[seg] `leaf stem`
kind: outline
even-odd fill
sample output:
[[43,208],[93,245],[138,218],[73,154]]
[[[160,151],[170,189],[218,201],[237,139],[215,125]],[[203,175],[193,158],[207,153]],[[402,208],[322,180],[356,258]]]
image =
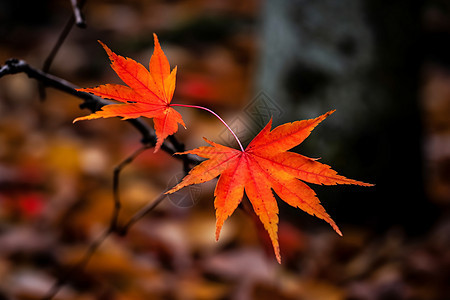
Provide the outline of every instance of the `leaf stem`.
[[193,105],[181,104],[170,104],[170,106],[175,106],[192,108],[196,108],[204,110],[209,112],[219,119],[226,127],[231,133],[234,137],[239,145],[240,148],[243,153],[244,151],[244,149],[240,141],[237,136],[227,123],[217,114],[213,111],[212,110],[202,106]]

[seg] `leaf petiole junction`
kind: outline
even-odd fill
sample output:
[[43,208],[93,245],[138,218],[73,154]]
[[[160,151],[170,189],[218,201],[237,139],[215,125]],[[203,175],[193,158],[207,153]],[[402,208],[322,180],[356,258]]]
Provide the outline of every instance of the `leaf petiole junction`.
[[175,106],[192,108],[196,108],[201,109],[207,111],[212,114],[220,120],[226,127],[229,130],[236,140],[242,152],[244,152],[244,149],[240,141],[237,136],[228,124],[216,113],[210,109],[206,108],[206,107],[194,105],[182,104],[171,104],[168,106]]

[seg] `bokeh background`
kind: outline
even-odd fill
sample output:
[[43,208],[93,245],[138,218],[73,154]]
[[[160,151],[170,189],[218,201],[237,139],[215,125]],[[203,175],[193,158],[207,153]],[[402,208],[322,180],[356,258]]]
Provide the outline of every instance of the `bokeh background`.
[[[273,115],[275,125],[291,121],[312,118],[332,109],[337,109],[296,151],[331,165],[344,176],[377,184],[372,188],[345,186],[313,186],[322,202],[344,233],[341,238],[324,222],[281,202],[279,234],[283,263],[278,266],[263,230],[240,208],[225,224],[219,243],[214,241],[213,182],[189,189],[179,198],[167,199],[133,227],[125,237],[110,235],[82,271],[75,272],[54,299],[348,299],[357,300],[392,299],[449,299],[450,261],[450,5],[447,1],[295,0],[206,1],[87,0],[82,10],[88,27],[74,27],[58,52],[49,72],[82,87],[119,82],[97,40],[105,42],[113,51],[147,65],[153,49],[152,33],[156,32],[172,67],[178,65],[177,86],[173,102],[211,107],[231,125],[246,144]],[[39,101],[37,83],[22,74],[0,77],[0,299],[40,299],[66,271],[80,260],[90,244],[108,227],[112,211],[112,173],[115,166],[141,145],[137,130],[116,118],[72,123],[73,119],[89,112],[78,107],[82,100],[48,88],[45,101]],[[72,13],[70,1],[15,1],[0,1],[0,62],[12,57],[25,60],[40,69]],[[182,163],[165,153],[148,150],[123,171],[120,183],[123,206],[120,221],[125,221],[183,175]],[[189,129],[181,129],[175,136],[190,149],[204,144],[203,136],[215,141],[233,144],[221,123],[201,110],[179,109]]]

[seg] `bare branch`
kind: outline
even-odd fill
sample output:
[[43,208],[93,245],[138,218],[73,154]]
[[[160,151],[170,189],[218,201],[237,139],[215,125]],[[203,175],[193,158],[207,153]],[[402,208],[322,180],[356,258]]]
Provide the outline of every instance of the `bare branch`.
[[56,55],[66,38],[70,32],[73,26],[75,21],[75,18],[72,14],[71,16],[67,22],[63,30],[59,36],[57,41],[46,59],[45,59],[42,70],[45,72],[48,72],[53,61]]
[[110,228],[113,231],[118,229],[118,219],[121,207],[120,195],[119,190],[119,186],[120,174],[123,169],[130,164],[142,153],[151,147],[150,145],[144,145],[138,149],[125,159],[118,165],[114,168],[113,177],[113,194],[114,204],[113,215],[111,219]]
[[[63,285],[67,283],[77,271],[81,271],[89,262],[93,255],[105,240],[113,233],[117,233],[123,235],[124,230],[118,226],[118,219],[121,207],[119,191],[119,184],[120,174],[123,169],[134,161],[138,156],[151,147],[150,145],[143,145],[120,163],[114,168],[113,179],[113,200],[114,202],[113,211],[110,224],[107,230],[100,236],[96,240],[92,242],[81,260],[62,275],[58,277],[58,279],[43,299],[44,300],[51,300],[60,290]],[[151,209],[144,207],[145,213],[143,214],[141,210],[136,214],[140,216],[146,214],[152,210],[160,203],[162,199],[161,196],[151,203]],[[126,223],[128,229],[130,221]],[[135,219],[134,215],[131,220]]]
[[[0,78],[6,75],[10,75],[24,73],[29,77],[37,80],[46,86],[51,87],[84,100],[80,107],[89,109],[93,112],[100,110],[102,106],[113,103],[88,93],[77,91],[77,86],[63,79],[34,68],[29,65],[25,61],[16,59],[8,59],[0,69]],[[129,119],[126,121],[141,133],[142,137],[141,143],[145,145],[150,145],[154,146],[156,143],[156,137],[153,130],[144,122],[139,118],[135,119]],[[177,152],[184,152],[184,145],[177,140],[173,135],[169,138],[170,143],[164,142],[161,149],[171,155]],[[185,165],[195,165],[199,161],[191,156],[181,155],[176,155],[175,158],[183,161]]]
[[58,279],[46,295],[42,300],[52,300],[60,290],[63,285],[67,283],[77,271],[81,271],[88,263],[97,250],[106,239],[113,233],[123,236],[127,234],[128,230],[138,221],[158,206],[167,196],[162,192],[155,200],[144,207],[131,217],[128,222],[126,222],[124,226],[118,226],[118,219],[121,207],[121,204],[119,192],[119,186],[120,174],[123,169],[130,164],[141,154],[151,147],[144,145],[138,149],[116,166],[114,170],[113,189],[114,206],[111,221],[108,229],[89,246],[80,262],[74,265],[64,274],[58,277]]
[[[73,8],[73,13],[70,17],[63,29],[56,42],[54,46],[45,60],[42,69],[42,71],[46,73],[49,72],[52,63],[62,45],[72,29],[74,24],[81,28],[85,28],[86,24],[84,19],[81,13],[81,9],[85,2],[85,0],[79,0],[79,4],[77,0],[71,0],[72,10]],[[39,92],[40,99],[44,100],[46,96],[45,89],[42,83],[40,83],[38,88]]]
[[81,12],[81,8],[82,8],[85,2],[84,0],[76,1],[78,0],[71,0],[71,3],[73,11],[73,15],[75,20],[75,24],[79,27],[81,28],[85,28],[86,27],[86,23],[84,17]]
[[[43,72],[48,72],[53,61],[56,56],[57,53],[74,25],[75,19],[73,15],[71,15],[63,30],[58,38],[58,40],[45,60],[42,68]],[[46,97],[45,86],[40,81],[38,88],[40,100],[43,101]]]
[[116,232],[120,235],[126,235],[128,231],[135,223],[141,219],[159,205],[167,196],[166,194],[162,193],[160,196],[146,206],[140,210],[134,215],[133,215],[127,223],[118,230]]
[[[162,194],[152,202],[140,210],[126,222],[123,226],[119,226],[118,219],[121,207],[119,188],[120,172],[127,166],[137,157],[146,150],[156,144],[156,137],[153,130],[148,127],[149,126],[139,118],[126,120],[142,134],[142,146],[125,159],[114,169],[113,180],[113,196],[114,206],[111,221],[108,229],[89,246],[81,261],[68,270],[66,273],[59,277],[48,293],[43,299],[48,300],[53,299],[67,281],[71,279],[74,273],[83,269],[88,263],[93,255],[110,234],[115,233],[121,235],[126,235],[129,229],[165,199],[166,195]],[[0,66],[0,79],[4,76],[9,75],[24,73],[29,77],[37,80],[45,86],[51,87],[84,100],[80,107],[89,109],[93,112],[98,111],[103,106],[111,103],[111,102],[88,93],[76,91],[77,86],[63,79],[34,68],[27,64],[24,60],[10,59],[2,66]],[[184,152],[184,144],[180,143],[174,136],[170,136],[168,145],[165,141],[160,149],[172,155],[175,152]],[[186,173],[190,170],[191,166],[200,162],[191,155],[176,155],[174,157],[183,161],[183,167]]]
[[58,277],[58,279],[48,292],[47,295],[41,300],[49,300],[53,299],[60,290],[62,286],[66,284],[68,280],[70,280],[75,273],[81,271],[88,263],[97,250],[106,239],[112,232],[110,227],[106,231],[91,244],[89,246],[80,262],[74,265],[67,271],[63,275]]

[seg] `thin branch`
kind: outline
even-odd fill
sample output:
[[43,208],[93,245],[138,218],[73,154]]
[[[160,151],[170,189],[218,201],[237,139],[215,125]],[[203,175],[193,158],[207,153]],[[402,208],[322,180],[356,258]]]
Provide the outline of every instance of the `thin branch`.
[[[169,140],[176,149],[184,149],[180,151],[178,152],[184,152],[185,150],[185,146],[184,144],[179,142],[173,135],[172,135],[168,137]],[[186,176],[191,169],[191,165],[190,167],[191,160],[187,159],[183,160],[183,170],[185,174]],[[199,163],[198,159],[197,162],[195,164]]]
[[[70,32],[74,24],[75,20],[75,19],[74,15],[71,15],[68,21],[64,27],[63,30],[59,36],[58,39],[56,43],[45,60],[42,68],[43,72],[47,73],[50,69],[50,67],[60,48],[64,42],[66,38]],[[46,98],[46,94],[45,87],[43,83],[39,83],[38,87],[39,95],[40,100],[42,101]]]
[[101,245],[113,232],[123,236],[128,232],[129,228],[144,216],[150,212],[165,199],[166,195],[163,193],[151,203],[140,210],[122,227],[118,225],[118,219],[121,207],[121,204],[119,191],[120,175],[123,169],[133,162],[138,156],[151,147],[150,145],[144,145],[139,148],[115,167],[113,174],[113,200],[114,202],[113,211],[109,228],[89,246],[80,262],[74,265],[62,276],[58,277],[58,279],[46,295],[42,300],[49,300],[53,299],[63,286],[65,284],[71,279],[76,272],[83,270],[97,250]]
[[111,219],[110,228],[113,232],[119,228],[118,224],[118,220],[121,207],[120,195],[119,188],[119,184],[120,174],[123,169],[130,164],[143,152],[151,147],[150,145],[144,145],[138,149],[125,159],[118,165],[114,168],[113,175],[113,196],[114,204],[113,215]]
[[127,234],[129,229],[138,221],[141,219],[159,205],[167,196],[166,194],[162,193],[160,196],[143,208],[130,218],[130,220],[121,227],[120,230],[116,230],[118,234],[123,236]]
[[[83,269],[88,263],[94,254],[101,245],[111,233],[116,233],[120,235],[126,235],[129,229],[138,221],[151,211],[168,196],[163,194],[137,212],[124,226],[119,226],[118,221],[121,205],[119,194],[119,181],[121,171],[143,152],[156,144],[156,138],[153,130],[144,122],[139,118],[126,120],[141,133],[143,146],[138,149],[128,157],[121,162],[114,170],[113,181],[114,204],[113,213],[109,228],[89,246],[81,261],[75,265],[62,276],[58,278],[57,282],[53,285],[44,299],[48,300],[52,299],[60,290],[63,285],[72,277],[74,273]],[[80,107],[90,109],[93,113],[111,102],[88,93],[76,91],[77,86],[65,80],[32,67],[22,60],[14,59],[10,59],[2,66],[0,66],[0,79],[4,76],[9,75],[24,73],[30,78],[36,79],[45,86],[51,87],[84,100]],[[177,140],[174,136],[169,136],[169,144],[163,143],[161,149],[171,155],[175,153],[184,151],[184,145]],[[173,157],[182,160],[185,172],[189,171],[191,165],[195,165],[200,162],[191,155],[177,155]]]
[[60,290],[62,286],[66,284],[68,280],[70,280],[74,274],[83,270],[97,250],[106,239],[112,232],[110,227],[106,231],[91,244],[89,246],[81,261],[74,265],[67,271],[63,275],[58,277],[58,279],[48,292],[46,296],[41,300],[49,300],[53,299]]
[[81,9],[83,6],[85,2],[85,0],[81,0],[79,1],[75,0],[71,0],[71,3],[73,11],[73,15],[75,19],[75,23],[78,27],[83,28],[87,27],[86,26],[86,24],[84,16],[82,14]]
[[[51,87],[84,100],[80,107],[89,109],[93,112],[100,110],[102,106],[113,103],[88,93],[77,91],[77,86],[63,79],[34,68],[24,61],[16,59],[8,59],[0,69],[0,78],[4,76],[9,75],[24,73],[29,77],[37,80],[46,86]],[[154,146],[156,143],[156,137],[153,130],[144,122],[139,118],[135,119],[128,119],[127,122],[129,123],[137,130],[141,133],[142,137],[141,143],[145,145],[150,145]],[[173,135],[170,139],[171,143],[164,142],[161,149],[171,155],[177,152],[184,152],[184,145],[177,140]],[[193,165],[198,164],[199,161],[192,156],[188,155],[178,155],[173,157],[180,160],[187,164]]]
[[[85,0],[81,0],[78,4],[78,0],[71,0],[71,3],[73,11],[62,31],[57,40],[54,46],[45,60],[42,69],[42,71],[46,73],[49,72],[51,66],[56,56],[62,45],[72,29],[74,24],[81,28],[85,28],[86,24],[84,19],[81,13],[81,9],[85,2]],[[41,100],[44,100],[46,96],[44,84],[39,84],[38,91],[39,89],[39,95]]]
[[75,19],[74,15],[71,15],[69,19],[63,29],[51,51],[45,60],[43,66],[42,70],[45,72],[48,72],[53,61],[57,53],[67,37],[73,27],[74,23],[75,23]]

